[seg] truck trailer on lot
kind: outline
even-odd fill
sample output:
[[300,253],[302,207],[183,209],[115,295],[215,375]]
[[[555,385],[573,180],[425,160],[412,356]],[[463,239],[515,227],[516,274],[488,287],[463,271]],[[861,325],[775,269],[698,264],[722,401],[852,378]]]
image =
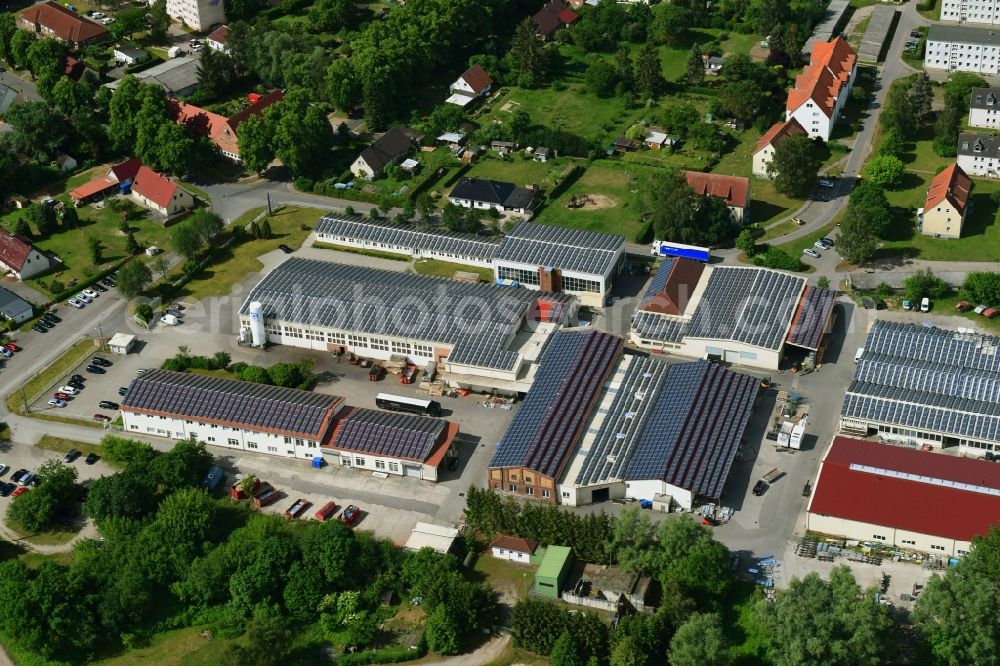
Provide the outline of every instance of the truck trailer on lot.
[[313,504],[304,498],[300,498],[293,503],[285,512],[285,517],[292,519],[298,518]]

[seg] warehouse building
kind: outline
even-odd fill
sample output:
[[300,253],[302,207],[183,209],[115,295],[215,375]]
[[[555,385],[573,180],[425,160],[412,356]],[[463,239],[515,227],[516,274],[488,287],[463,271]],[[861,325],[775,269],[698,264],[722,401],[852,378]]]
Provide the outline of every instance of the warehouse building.
[[440,419],[362,408],[347,408],[339,418],[331,439],[320,446],[322,453],[330,464],[362,470],[417,478],[437,482],[438,468],[449,454],[453,455],[453,444],[459,429],[459,424]]
[[978,457],[1000,451],[1000,337],[978,334],[970,330],[950,330],[896,322],[877,320],[869,332],[852,381],[846,392],[839,424],[843,433],[864,436],[878,436],[880,440],[935,450],[957,448],[958,453]]
[[833,327],[836,292],[808,285],[806,278],[765,268],[725,266],[709,266],[685,259],[666,259],[657,268],[633,317],[630,335],[631,342],[640,348],[691,357],[713,359],[770,370],[779,370],[790,347],[802,354],[818,353]]
[[359,216],[348,216],[330,213],[319,220],[315,229],[315,240],[338,245],[395,253],[419,259],[426,258],[466,264],[493,269],[494,279],[498,284],[511,285],[576,296],[585,306],[602,307],[609,300],[615,277],[619,274],[625,259],[625,240],[623,236],[527,222],[517,223],[502,239],[485,239],[472,234],[462,234],[414,229],[412,225],[404,225],[381,221],[368,221]]
[[178,439],[191,439],[236,450],[300,458],[311,458],[320,454],[319,445],[329,438],[344,403],[342,397],[213,377],[154,369],[132,380],[120,405],[126,431]]
[[499,444],[489,465],[488,480],[491,489],[524,497],[575,506],[628,497],[673,502],[689,510],[699,500],[719,498],[751,412],[760,380],[701,361],[673,365],[649,357],[622,355],[623,339],[597,330],[569,329],[557,333],[543,356],[535,382]]
[[386,360],[399,355],[420,366],[435,361],[450,386],[517,394],[528,390],[534,378],[537,360],[551,335],[562,325],[576,321],[578,303],[571,296],[480,284],[292,257],[271,271],[252,291],[240,310],[242,342],[256,346],[272,343]]
[[992,525],[1000,521],[1000,478],[993,463],[958,457],[940,455],[837,436],[824,457],[807,510],[807,530],[856,541],[876,543],[940,556],[959,557],[968,553],[974,536],[984,536]]

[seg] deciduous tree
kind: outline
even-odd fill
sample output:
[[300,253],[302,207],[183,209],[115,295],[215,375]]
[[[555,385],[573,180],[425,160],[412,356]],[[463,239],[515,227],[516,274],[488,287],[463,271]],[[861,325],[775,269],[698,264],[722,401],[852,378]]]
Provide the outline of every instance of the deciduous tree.
[[140,294],[149,284],[152,280],[152,275],[147,265],[142,261],[138,259],[132,259],[119,270],[118,277],[116,283],[117,289],[126,299],[130,299]]
[[881,155],[873,158],[865,165],[862,172],[863,176],[877,185],[888,188],[891,188],[900,184],[904,173],[904,166],[901,160],[897,157],[886,155]]
[[671,666],[728,666],[732,661],[722,628],[721,619],[717,614],[711,613],[702,614],[696,613],[678,628],[670,643],[669,657]]
[[864,263],[872,257],[878,247],[878,241],[862,209],[854,206],[849,206],[843,217],[837,239],[838,251],[846,260],[853,264],[859,265]]
[[806,198],[814,189],[818,172],[822,162],[815,142],[806,135],[787,136],[776,145],[771,162],[767,166],[768,174],[773,178],[777,190],[786,196],[802,199]]
[[614,66],[599,58],[594,60],[587,69],[585,76],[585,80],[589,88],[599,97],[608,97],[613,93],[617,82],[617,77]]

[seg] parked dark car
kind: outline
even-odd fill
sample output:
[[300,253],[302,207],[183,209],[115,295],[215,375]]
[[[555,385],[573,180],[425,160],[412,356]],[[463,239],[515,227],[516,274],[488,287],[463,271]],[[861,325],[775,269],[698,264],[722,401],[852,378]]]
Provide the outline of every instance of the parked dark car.
[[86,456],[85,461],[86,464],[91,465],[95,463],[99,460],[99,456],[95,453],[91,453]]
[[105,374],[106,370],[101,367],[93,365],[89,365],[86,367],[86,371],[93,374]]
[[95,283],[92,288],[99,292],[104,293],[108,291],[107,287],[104,286],[99,283]]
[[63,320],[56,315],[52,313],[46,313],[42,318],[46,320],[55,323],[59,323]]
[[80,382],[84,382],[86,379],[85,377],[79,374],[75,374],[69,379]]
[[752,493],[756,496],[760,496],[764,494],[768,488],[768,484],[762,480],[758,480],[752,489]]
[[16,484],[7,482],[0,484],[0,497],[6,497],[10,495],[16,488]]
[[93,365],[97,365],[103,367],[109,367],[113,365],[112,362],[104,358],[95,356],[93,357],[91,362]]
[[118,410],[119,406],[118,404],[107,400],[103,400],[99,402],[99,408],[105,409]]
[[127,387],[119,387],[118,392],[119,396],[126,396],[128,389]]
[[43,327],[47,329],[53,329],[56,324],[44,318],[39,320],[38,324]]
[[13,473],[11,477],[11,481],[18,483],[29,473],[28,470],[22,468]]
[[278,246],[278,249],[282,251],[283,253],[288,254],[292,253],[294,250],[286,244],[282,244]]
[[32,326],[32,330],[35,330],[36,332],[43,333],[47,333],[48,329],[37,323]]
[[64,456],[64,462],[71,463],[82,454],[75,448],[71,448]]
[[75,380],[68,380],[67,385],[78,390],[82,390],[86,387],[82,382]]

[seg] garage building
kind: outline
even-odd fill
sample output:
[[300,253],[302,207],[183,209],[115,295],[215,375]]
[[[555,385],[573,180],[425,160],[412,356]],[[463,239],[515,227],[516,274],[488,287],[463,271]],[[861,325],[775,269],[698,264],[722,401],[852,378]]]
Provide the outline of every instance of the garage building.
[[12,292],[4,288],[0,287],[0,320],[9,321],[19,324],[33,318],[33,306]]
[[640,348],[698,358],[715,358],[736,364],[771,370],[779,370],[789,347],[793,347],[803,354],[819,351],[833,326],[836,292],[808,285],[804,277],[764,268],[704,265],[687,259],[667,259],[658,266],[633,317],[630,335],[631,342]]
[[570,296],[481,284],[292,257],[271,271],[252,291],[240,310],[242,342],[256,345],[266,342],[385,360],[401,355],[421,367],[436,360],[450,386],[513,393],[526,392],[533,381],[537,359],[552,334],[562,325],[576,320],[578,302]]
[[880,439],[913,447],[925,447],[936,450],[955,448],[962,455],[982,456],[1000,454],[1000,337],[979,334],[967,329],[952,330],[905,323],[877,320],[869,331],[853,379],[846,392],[842,407],[840,426],[845,435],[876,436]]
[[814,532],[859,541],[876,543],[940,556],[959,557],[968,553],[974,535],[984,536],[992,525],[1000,521],[1000,476],[994,463],[942,455],[837,436],[824,457],[807,511],[807,529]]
[[698,501],[719,499],[758,394],[759,379],[701,361],[671,364],[661,359],[622,353],[623,339],[600,331],[566,329],[555,335],[542,359],[536,381],[500,442],[489,465],[488,484],[496,491],[539,500],[576,506],[626,497],[672,502],[690,510]]

